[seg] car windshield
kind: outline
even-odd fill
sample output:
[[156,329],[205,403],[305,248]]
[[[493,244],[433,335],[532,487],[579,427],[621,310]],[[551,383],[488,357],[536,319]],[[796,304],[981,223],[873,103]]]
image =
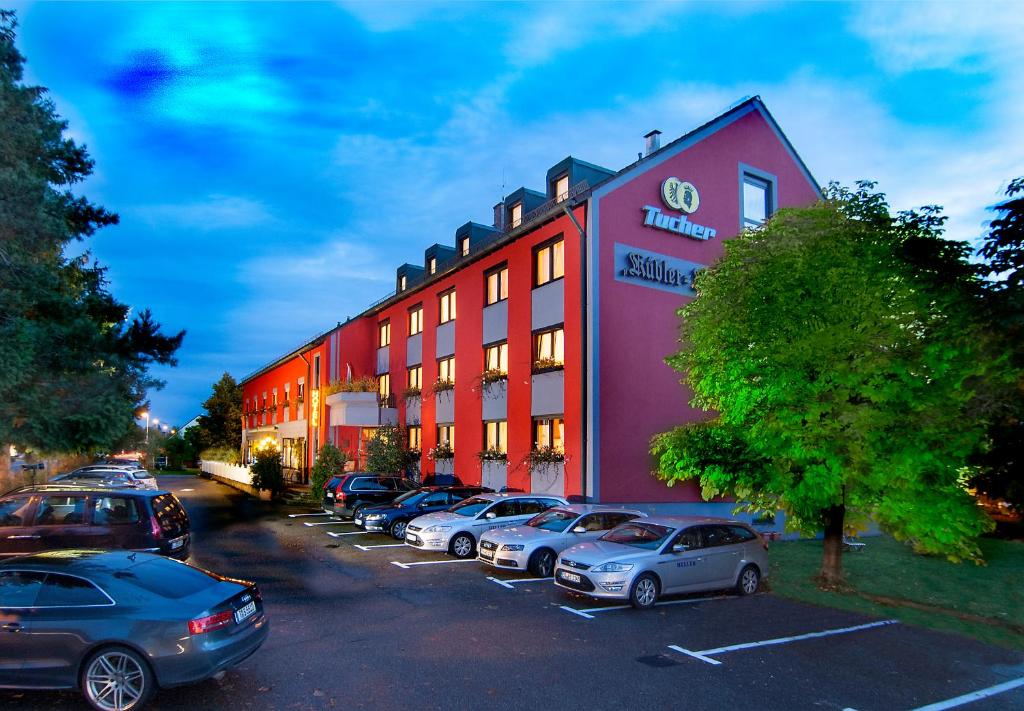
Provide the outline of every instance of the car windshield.
[[655,524],[639,523],[628,523],[615,528],[601,536],[599,540],[652,550],[657,549],[672,532],[671,528]]
[[457,514],[461,516],[470,517],[474,516],[478,514],[494,502],[489,499],[478,497],[471,497],[453,506],[449,511]]
[[429,492],[420,490],[413,490],[402,494],[394,500],[394,503],[399,504],[415,504]]
[[564,532],[572,522],[578,518],[578,514],[558,509],[550,509],[538,515],[528,521],[526,525],[544,530],[556,532]]

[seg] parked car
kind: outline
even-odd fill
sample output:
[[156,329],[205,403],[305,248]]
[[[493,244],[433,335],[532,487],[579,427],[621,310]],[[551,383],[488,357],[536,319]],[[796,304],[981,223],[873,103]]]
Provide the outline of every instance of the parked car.
[[141,710],[157,689],[199,682],[239,663],[255,652],[268,637],[269,627],[258,587],[250,582],[223,577],[182,563],[146,553],[87,551],[51,551],[0,562],[0,619],[4,620],[0,661],[17,660],[20,664],[0,663],[0,687],[32,689],[78,689],[95,710]]
[[474,486],[449,486],[445,487],[429,486],[404,493],[389,504],[365,507],[361,510],[362,524],[365,530],[369,531],[390,533],[396,539],[404,541],[407,522],[426,513],[444,510],[471,496],[492,491],[484,487]]
[[174,494],[161,490],[113,489],[95,485],[48,484],[19,488],[0,497],[0,556],[34,553],[52,549],[92,548],[97,549],[123,549],[157,553],[183,559],[188,557],[190,549],[190,524],[188,515]]
[[50,482],[62,482],[67,483],[74,482],[93,483],[102,482],[106,485],[150,489],[156,490],[158,486],[155,477],[148,471],[141,469],[127,469],[119,466],[107,465],[90,465],[53,477]]
[[513,526],[528,521],[534,516],[555,506],[564,506],[569,504],[563,497],[543,495],[486,493],[466,499],[445,511],[426,514],[416,518],[406,526],[405,544],[418,548],[446,552],[458,558],[469,558],[475,556],[477,540],[489,530]]
[[522,571],[527,570],[536,576],[546,578],[552,575],[558,553],[574,545],[596,539],[611,529],[623,523],[644,516],[641,512],[622,508],[582,504],[554,507],[533,517],[522,525],[487,532],[480,536],[478,558],[483,562],[497,568]]
[[734,587],[742,594],[753,594],[769,572],[767,545],[751,527],[738,521],[700,517],[654,517],[624,523],[594,541],[580,544],[564,550],[557,560],[554,581],[557,586],[601,599],[627,599],[636,609],[651,608],[661,595],[720,589]]
[[349,516],[355,518],[357,513],[364,507],[388,503],[405,493],[420,488],[417,483],[404,477],[362,472],[353,472],[335,476],[330,479],[324,489],[323,510],[335,516]]

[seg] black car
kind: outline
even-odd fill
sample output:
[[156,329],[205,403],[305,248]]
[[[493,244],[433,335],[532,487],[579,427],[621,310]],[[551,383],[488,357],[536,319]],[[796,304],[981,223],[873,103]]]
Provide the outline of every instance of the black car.
[[64,550],[19,557],[0,562],[0,688],[39,689],[78,689],[94,709],[138,711],[157,689],[204,680],[246,659],[260,647],[270,631],[259,590],[253,583],[222,577],[177,561],[146,553]]
[[351,516],[356,519],[356,513],[365,507],[391,502],[406,492],[417,489],[420,485],[406,477],[363,472],[352,472],[331,477],[324,489],[323,510],[336,516]]
[[122,549],[157,553],[183,559],[188,558],[190,547],[190,522],[187,513],[173,493],[160,490],[118,489],[94,485],[49,484],[19,488],[0,497],[0,556],[27,554],[54,549]]
[[489,488],[477,486],[457,486],[445,487],[427,486],[404,494],[388,504],[366,507],[361,510],[362,526],[368,531],[388,532],[396,539],[404,541],[407,523],[418,516],[428,513],[447,509],[462,500],[478,494],[492,492]]

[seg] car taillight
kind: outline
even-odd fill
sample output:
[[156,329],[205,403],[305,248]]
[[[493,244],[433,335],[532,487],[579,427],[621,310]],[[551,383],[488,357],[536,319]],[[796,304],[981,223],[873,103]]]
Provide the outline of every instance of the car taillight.
[[233,616],[233,611],[225,611],[216,614],[191,620],[188,624],[190,634],[196,635],[201,634],[227,626],[232,622]]
[[160,525],[158,520],[155,515],[151,515],[150,521],[151,527],[151,533],[154,538],[158,539],[162,538],[162,529]]
[[262,595],[260,591],[257,586],[253,586],[252,591],[252,595],[254,600],[258,602],[262,602]]

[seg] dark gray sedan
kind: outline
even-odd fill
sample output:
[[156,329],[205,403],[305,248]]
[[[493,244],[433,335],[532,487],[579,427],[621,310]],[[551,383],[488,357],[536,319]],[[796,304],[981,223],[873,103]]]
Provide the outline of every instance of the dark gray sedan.
[[93,708],[105,711],[134,711],[142,707],[157,688],[186,684],[206,679],[245,660],[265,642],[269,628],[259,591],[254,583],[226,578],[165,557],[143,553],[71,550],[47,552],[0,561],[0,688],[39,689],[79,689]]

